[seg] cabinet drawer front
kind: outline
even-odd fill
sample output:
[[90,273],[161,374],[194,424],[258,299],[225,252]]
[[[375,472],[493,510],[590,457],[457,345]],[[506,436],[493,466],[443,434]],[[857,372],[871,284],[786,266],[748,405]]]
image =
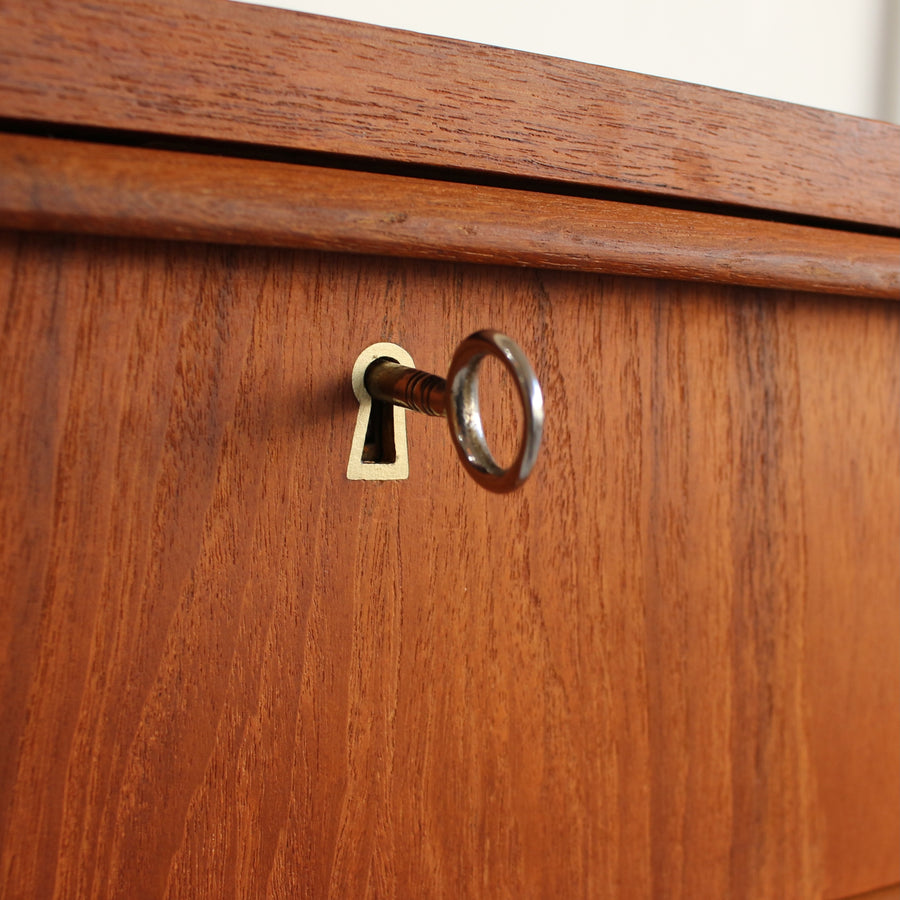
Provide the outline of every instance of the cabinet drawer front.
[[[0,245],[4,329],[0,371],[2,538],[0,782],[3,884],[11,895],[364,896],[840,896],[898,879],[898,784],[900,675],[900,306],[889,303],[696,284],[298,252],[7,234]],[[418,366],[441,368],[461,336],[488,325],[515,336],[531,358],[546,394],[545,445],[530,482],[515,495],[491,496],[465,477],[442,425],[410,415],[408,482],[349,482],[344,475],[357,410],[349,375],[360,349],[382,339],[410,349]]]

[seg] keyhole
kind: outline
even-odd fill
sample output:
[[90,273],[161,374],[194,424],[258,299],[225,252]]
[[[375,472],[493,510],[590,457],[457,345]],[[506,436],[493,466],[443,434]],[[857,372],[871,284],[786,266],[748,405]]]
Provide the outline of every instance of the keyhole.
[[347,479],[376,481],[408,479],[409,475],[405,416],[407,411],[401,407],[372,398],[365,387],[365,372],[374,361],[387,358],[411,369],[414,365],[411,355],[396,344],[382,342],[367,347],[357,358],[352,375],[352,388],[360,404],[353,436],[347,470]]
[[394,464],[397,458],[395,442],[393,406],[372,398],[366,431],[362,457],[363,464]]

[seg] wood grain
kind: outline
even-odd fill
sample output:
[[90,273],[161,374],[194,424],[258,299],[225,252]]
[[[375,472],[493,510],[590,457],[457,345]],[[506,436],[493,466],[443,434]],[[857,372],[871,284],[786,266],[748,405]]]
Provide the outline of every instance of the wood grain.
[[0,137],[0,213],[8,227],[317,249],[521,265],[795,289],[900,299],[900,239],[639,205],[340,170],[6,135]]
[[[3,344],[0,356],[0,890],[7,896],[550,897],[559,896],[784,898],[856,893],[898,880],[897,757],[900,458],[900,310],[896,304],[671,282],[285,251],[7,233],[0,245]],[[543,383],[548,413],[544,448],[532,479],[520,493],[498,499],[465,478],[441,422],[409,416],[411,478],[402,484],[350,482],[343,477],[356,413],[348,376],[358,350],[377,339],[400,342],[423,368],[443,369],[458,338],[484,325],[505,329],[525,346]],[[848,853],[837,845],[863,808],[871,825]]]
[[197,138],[202,137],[627,190],[900,228],[900,128],[888,124],[574,62],[278,10],[214,0],[6,0],[0,8],[0,116]]
[[[803,507],[811,520],[825,522],[853,507],[858,524],[852,532],[822,527],[806,533],[806,551],[813,560],[830,560],[829,566],[807,563],[809,595],[816,608],[808,607],[805,651],[812,689],[818,693],[811,705],[810,727],[819,738],[812,748],[823,804],[842,812],[825,823],[825,850],[834,867],[825,887],[831,897],[854,894],[872,869],[886,873],[882,884],[898,879],[887,875],[900,857],[900,801],[900,771],[900,567],[888,573],[882,562],[900,557],[900,502],[882,509],[874,494],[900,497],[900,465],[878,465],[860,441],[878,415],[884,440],[900,448],[900,387],[896,346],[863,337],[848,364],[854,372],[854,392],[834,392],[818,414],[811,410],[805,425],[803,456],[805,468],[819,476],[804,485]],[[804,323],[803,352],[798,355],[799,378],[805,383],[823,379],[833,353],[845,345],[846,332],[861,325],[846,306]],[[848,725],[867,736],[864,743],[846,731]],[[844,491],[825,490],[832,475]],[[867,686],[864,695],[848,686],[858,681]],[[873,597],[894,597],[891,603],[871,602]],[[868,331],[879,327],[873,320],[864,326]],[[852,609],[845,601],[848,596],[857,599]],[[844,424],[840,430],[829,425],[833,420]],[[860,400],[879,397],[878,405]]]

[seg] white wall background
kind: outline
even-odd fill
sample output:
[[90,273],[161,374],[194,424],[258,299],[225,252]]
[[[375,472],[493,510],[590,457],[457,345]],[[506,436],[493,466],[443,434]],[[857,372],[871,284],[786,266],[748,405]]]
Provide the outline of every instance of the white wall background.
[[262,0],[270,5],[517,49],[699,83],[862,116],[900,121],[900,0],[624,0],[431,0]]

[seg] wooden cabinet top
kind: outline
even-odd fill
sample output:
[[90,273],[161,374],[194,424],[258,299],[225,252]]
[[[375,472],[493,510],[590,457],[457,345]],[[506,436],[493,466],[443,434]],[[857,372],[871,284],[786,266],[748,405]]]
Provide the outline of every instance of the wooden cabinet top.
[[303,154],[327,155],[343,165],[438,168],[442,177],[516,185],[524,179],[550,192],[620,197],[763,212],[769,217],[826,219],[856,228],[900,229],[900,127],[884,123],[586,64],[224,0],[102,0],[7,0],[0,11],[0,117],[18,125],[36,122],[114,130],[133,141],[159,137],[226,142],[239,152],[277,148],[291,160]]

